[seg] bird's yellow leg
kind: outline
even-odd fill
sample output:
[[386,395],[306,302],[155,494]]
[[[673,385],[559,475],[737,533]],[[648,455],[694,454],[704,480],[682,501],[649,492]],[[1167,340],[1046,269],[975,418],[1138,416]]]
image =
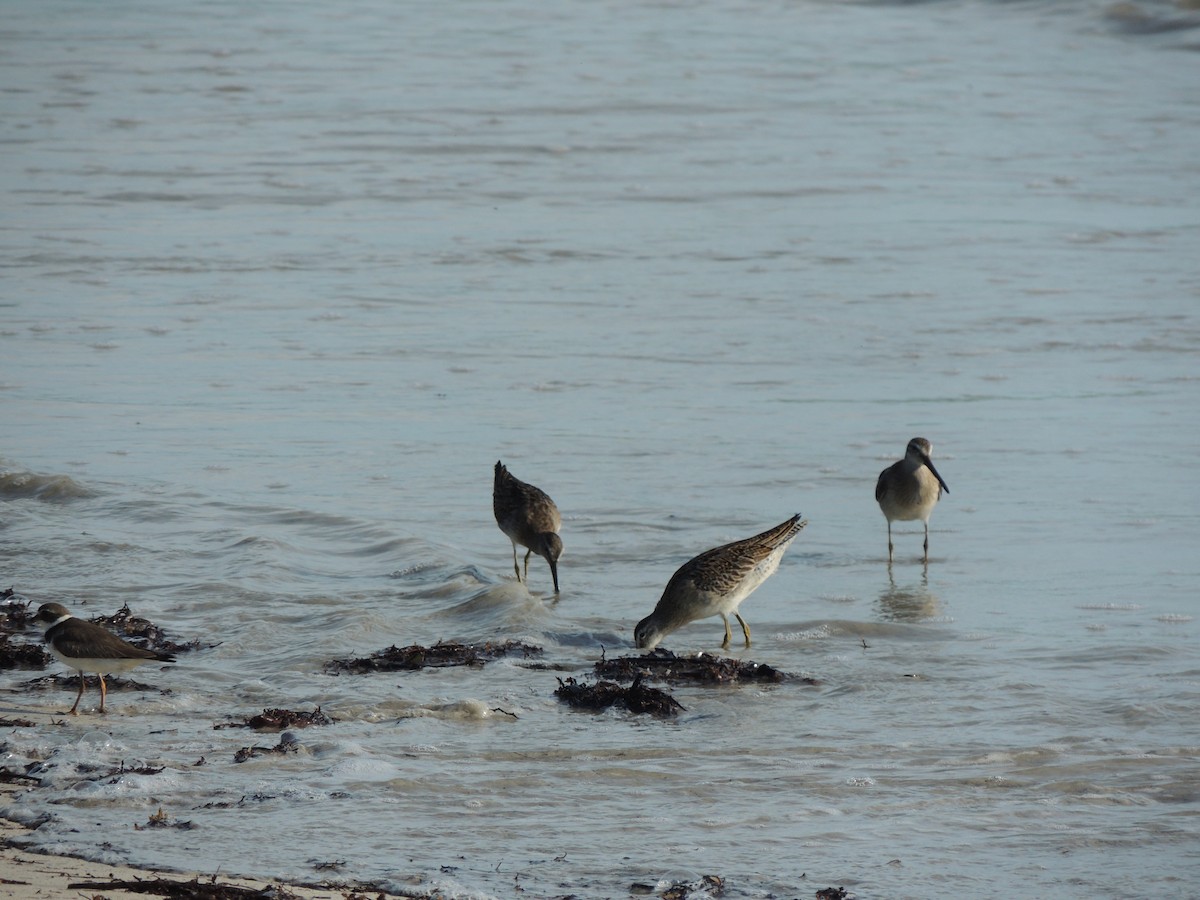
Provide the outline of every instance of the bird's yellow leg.
[[745,637],[745,645],[748,649],[751,645],[751,638],[749,626],[746,621],[742,618],[738,612],[734,613],[741,626]]

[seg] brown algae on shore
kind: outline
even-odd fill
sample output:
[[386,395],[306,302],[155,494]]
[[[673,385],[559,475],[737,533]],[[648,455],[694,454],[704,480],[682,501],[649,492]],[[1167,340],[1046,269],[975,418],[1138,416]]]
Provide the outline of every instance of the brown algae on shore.
[[595,666],[596,676],[604,678],[631,678],[640,673],[668,683],[729,684],[741,682],[780,683],[787,681],[797,681],[814,686],[820,682],[811,678],[791,675],[768,665],[705,653],[683,656],[660,648],[644,655],[602,659]]
[[318,706],[313,711],[298,711],[276,708],[266,708],[262,712],[240,722],[231,721],[214,725],[214,730],[233,728],[248,728],[258,731],[282,731],[288,728],[301,728],[332,725],[337,721],[324,713]]
[[504,657],[518,656],[524,659],[542,655],[543,649],[537,646],[512,640],[501,642],[488,642],[477,644],[454,642],[439,642],[429,647],[414,645],[402,648],[394,646],[378,651],[367,658],[334,659],[325,665],[326,674],[381,672],[419,669],[429,667],[473,666],[477,667]]
[[599,711],[620,705],[635,714],[649,714],[661,717],[672,717],[685,710],[671,695],[659,689],[647,687],[642,684],[643,676],[639,673],[628,688],[611,681],[603,680],[591,685],[579,682],[573,678],[559,679],[559,687],[555,691],[555,696],[573,708]]

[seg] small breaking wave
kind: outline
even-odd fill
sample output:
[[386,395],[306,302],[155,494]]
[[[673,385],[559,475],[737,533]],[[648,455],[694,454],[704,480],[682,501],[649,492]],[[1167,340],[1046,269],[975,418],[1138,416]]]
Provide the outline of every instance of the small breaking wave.
[[58,502],[91,497],[95,492],[66,475],[45,475],[24,471],[0,471],[0,500],[36,499],[51,502]]

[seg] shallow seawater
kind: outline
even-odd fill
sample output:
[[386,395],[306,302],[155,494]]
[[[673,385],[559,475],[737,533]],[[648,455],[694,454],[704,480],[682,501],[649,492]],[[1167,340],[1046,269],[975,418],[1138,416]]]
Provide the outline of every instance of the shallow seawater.
[[[5,197],[0,363],[0,585],[93,617],[126,605],[202,649],[133,676],[155,689],[109,694],[110,708],[3,735],[5,767],[35,763],[43,784],[2,812],[35,823],[31,847],[133,865],[315,880],[331,875],[459,896],[608,896],[720,874],[728,897],[804,896],[840,884],[862,897],[1187,896],[1200,872],[1200,676],[1197,464],[1200,460],[1199,52],[1196,11],[1169,4],[716,4],[239,6],[218,2],[182,12],[133,0],[105,5],[10,3],[4,31],[0,182]],[[633,654],[632,631],[678,566],[704,549],[764,530],[799,511],[810,521],[775,573],[742,607],[755,641],[728,652],[806,678],[770,685],[670,688],[685,710],[673,720],[569,710],[553,696],[559,678],[590,679],[597,659]],[[540,559],[520,585],[489,499],[495,460],[553,495],[564,515],[560,597]],[[898,524],[891,568],[873,481],[916,434],[927,437],[949,489],[931,519],[929,566],[921,565],[921,525]],[[327,663],[397,645],[503,639],[540,645],[541,659],[390,674],[330,675]],[[218,727],[270,708],[319,708],[337,723],[295,732],[299,750],[233,762],[243,746],[275,746],[279,736]],[[38,671],[3,672],[2,715],[70,706],[69,690],[27,687]],[[667,649],[717,652],[724,629],[714,617],[672,634]],[[185,828],[141,828],[159,810]]]

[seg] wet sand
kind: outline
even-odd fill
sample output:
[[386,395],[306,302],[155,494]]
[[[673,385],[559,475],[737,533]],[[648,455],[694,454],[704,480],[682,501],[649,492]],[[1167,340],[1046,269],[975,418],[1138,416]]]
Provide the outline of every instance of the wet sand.
[[[168,896],[165,892],[130,891],[107,887],[102,889],[71,887],[80,883],[96,883],[168,880],[180,882],[198,881],[204,885],[215,881],[218,885],[240,886],[264,892],[263,896],[295,897],[304,900],[344,900],[348,897],[388,898],[402,896],[383,892],[376,888],[347,881],[335,882],[328,887],[301,886],[265,878],[227,877],[219,872],[167,872],[111,865],[70,857],[26,852],[18,848],[23,838],[32,832],[26,826],[0,816],[0,894],[9,900],[45,900],[51,898],[74,896],[103,896],[109,900],[154,896]],[[34,727],[47,726],[63,717],[63,713],[44,708],[18,708],[11,704],[3,704],[0,708],[0,720],[22,720],[35,722]],[[24,793],[38,790],[37,785],[17,783],[0,783],[0,809],[6,808]]]
[[[29,829],[0,817],[0,844],[5,850],[0,856],[0,893],[10,900],[44,900],[57,897],[102,895],[109,900],[130,900],[165,894],[107,888],[74,889],[75,884],[154,880],[161,878],[184,882],[198,880],[205,885],[213,880],[213,872],[167,873],[110,865],[73,858],[30,853],[15,848],[11,842],[29,833]],[[285,884],[267,879],[227,878],[218,874],[217,884],[240,886],[262,891],[264,896],[275,896],[269,890],[281,888],[280,895],[311,900],[340,900],[353,895],[370,898],[399,896],[363,886],[310,887]],[[34,789],[10,785],[0,785],[0,803],[7,803],[13,794]]]

